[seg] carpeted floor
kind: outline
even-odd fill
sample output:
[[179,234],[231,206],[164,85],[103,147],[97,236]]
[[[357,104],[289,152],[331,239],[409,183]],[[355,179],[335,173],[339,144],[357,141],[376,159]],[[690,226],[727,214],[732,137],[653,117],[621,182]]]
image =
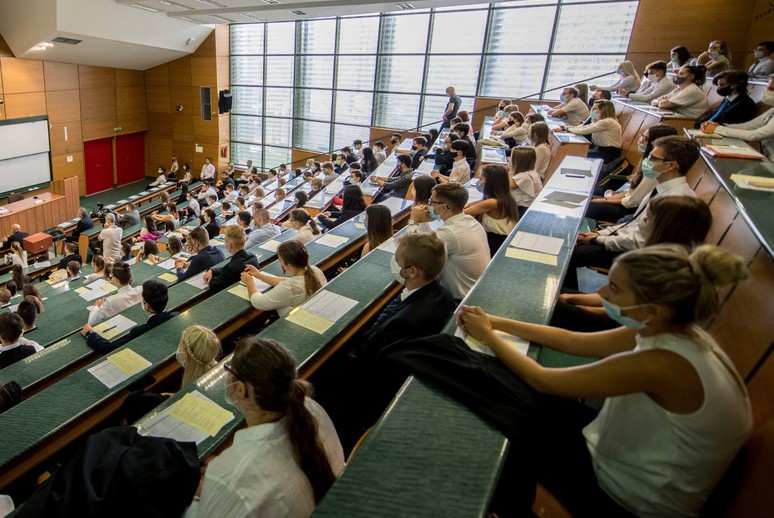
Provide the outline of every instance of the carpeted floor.
[[80,200],[81,206],[85,208],[89,211],[97,209],[97,203],[102,203],[106,205],[114,203],[119,200],[124,199],[139,192],[143,191],[146,186],[154,180],[148,176],[146,179],[128,184],[99,193],[83,197]]

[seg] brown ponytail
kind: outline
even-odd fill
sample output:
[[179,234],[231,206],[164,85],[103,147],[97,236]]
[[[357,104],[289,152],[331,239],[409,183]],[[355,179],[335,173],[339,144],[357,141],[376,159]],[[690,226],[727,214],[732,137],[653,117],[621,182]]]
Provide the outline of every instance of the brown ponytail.
[[304,209],[295,209],[290,212],[290,220],[299,222],[303,225],[308,224],[312,229],[314,235],[320,235],[320,230],[316,223]]
[[305,246],[297,241],[290,240],[282,243],[277,248],[277,253],[284,263],[298,269],[303,268],[306,294],[311,295],[321,288],[322,285],[314,271],[309,264],[309,255]]
[[297,378],[296,363],[292,353],[281,342],[250,336],[242,339],[237,343],[232,362],[232,369],[238,378],[252,386],[256,403],[264,410],[284,414],[289,437],[294,447],[296,462],[307,477],[313,489],[315,503],[319,503],[336,478],[324,449],[319,439],[317,421],[305,406],[305,398],[311,395],[311,384]]

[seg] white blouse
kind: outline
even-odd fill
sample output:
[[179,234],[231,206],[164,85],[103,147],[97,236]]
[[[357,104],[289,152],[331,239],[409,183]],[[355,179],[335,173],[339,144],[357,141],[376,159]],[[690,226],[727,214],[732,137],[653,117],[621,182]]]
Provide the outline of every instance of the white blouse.
[[[255,308],[263,311],[276,310],[281,317],[287,315],[291,309],[302,304],[312,296],[306,293],[306,285],[304,275],[296,275],[282,281],[276,286],[264,293],[257,292],[252,295],[250,301]],[[327,282],[325,276],[321,270],[313,265],[310,267],[323,287]]]

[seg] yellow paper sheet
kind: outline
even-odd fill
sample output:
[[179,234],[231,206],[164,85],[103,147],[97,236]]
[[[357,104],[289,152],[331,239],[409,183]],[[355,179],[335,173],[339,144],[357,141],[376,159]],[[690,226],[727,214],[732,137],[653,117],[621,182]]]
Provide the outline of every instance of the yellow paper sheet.
[[228,290],[228,292],[233,294],[246,300],[250,300],[246,286],[241,284],[237,284],[239,285],[233,287]]
[[506,256],[511,258],[524,260],[548,265],[557,266],[557,256],[549,254],[542,253],[510,247],[509,246],[506,252]]
[[734,181],[742,180],[752,185],[757,187],[774,188],[774,178],[756,176],[739,174],[733,174],[730,178]]
[[75,290],[76,293],[81,294],[87,293],[92,290],[88,289],[90,288],[82,287],[80,287]]
[[132,375],[142,370],[148,366],[149,362],[141,356],[130,349],[124,349],[108,357],[109,362],[110,361],[123,372],[127,375]]
[[102,290],[108,293],[116,292],[118,288],[112,284],[108,283],[104,283],[101,287]]
[[103,322],[102,324],[98,325],[93,328],[94,332],[98,334],[103,338],[107,340],[110,340],[122,332],[119,328],[112,325],[107,325]]
[[355,228],[360,229],[364,229],[365,227],[366,226],[362,223],[355,223]]
[[169,413],[173,417],[193,427],[206,433],[211,436],[215,436],[218,432],[229,420],[233,418],[233,414],[216,404],[200,399],[189,393],[184,396],[178,403],[173,406]]
[[170,282],[176,282],[178,279],[176,275],[171,273],[165,273],[161,275],[160,274],[159,278],[165,281]]
[[320,334],[324,334],[334,323],[330,321],[308,312],[302,309],[297,309],[287,316],[287,320]]

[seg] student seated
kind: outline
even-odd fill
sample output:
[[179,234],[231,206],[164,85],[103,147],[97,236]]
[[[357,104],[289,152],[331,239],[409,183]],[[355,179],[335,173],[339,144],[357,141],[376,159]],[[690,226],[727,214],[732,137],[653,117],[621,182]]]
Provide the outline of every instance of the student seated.
[[8,289],[6,284],[6,287],[0,287],[0,307],[6,307],[10,305],[10,301],[12,297],[12,292]]
[[81,264],[76,261],[72,261],[68,263],[67,268],[68,278],[68,282],[73,283],[73,282],[81,280],[80,274]]
[[716,133],[722,136],[749,141],[757,141],[761,143],[761,150],[770,160],[774,160],[774,78],[769,83],[767,90],[764,91],[762,97],[762,103],[772,107],[763,114],[748,122],[739,124],[721,125],[716,122],[706,122],[701,125],[701,130],[706,133]]
[[667,65],[667,72],[671,73],[675,73],[684,66],[689,65],[694,65],[697,59],[693,57],[685,46],[676,46],[670,50],[670,60]]
[[630,61],[623,61],[618,66],[616,73],[619,77],[619,80],[608,86],[599,86],[593,84],[589,86],[590,90],[595,90],[599,89],[611,91],[616,91],[619,89],[625,89],[630,91],[639,89],[640,83],[640,79],[632,62]]
[[579,98],[579,93],[577,89],[573,87],[566,87],[563,91],[560,97],[561,103],[548,111],[548,115],[554,117],[561,117],[566,118],[570,125],[579,125],[589,116],[589,109],[585,102]]
[[772,60],[771,55],[774,51],[774,42],[770,41],[763,41],[765,42],[758,43],[753,53],[755,61],[749,68],[747,72],[750,77],[769,78],[774,72],[774,60]]
[[173,257],[181,253],[187,252],[187,248],[181,239],[177,235],[173,235],[168,238],[166,254],[169,258]]
[[[702,246],[690,253],[679,245],[662,245],[629,252],[618,258],[610,272],[609,283],[600,289],[606,311],[622,327],[598,333],[578,333],[488,315],[480,307],[464,307],[456,319],[464,331],[488,347],[500,361],[472,351],[461,340],[443,336],[400,344],[385,350],[380,360],[383,368],[398,367],[432,381],[496,424],[514,444],[529,444],[529,448],[517,449],[504,469],[500,495],[510,497],[505,510],[516,515],[529,515],[535,493],[535,481],[544,485],[573,516],[698,516],[711,493],[750,434],[753,420],[746,387],[730,359],[697,323],[708,320],[718,309],[718,288],[743,280],[748,273],[741,259],[713,246]],[[602,360],[567,368],[545,368],[504,340],[496,330],[567,354]],[[607,398],[598,414],[579,399]]]
[[709,106],[706,94],[701,88],[705,81],[706,71],[703,66],[683,66],[673,79],[678,88],[668,94],[653,100],[651,104],[661,109],[674,111],[677,116],[694,119],[708,110]]
[[518,207],[511,194],[508,172],[504,166],[493,164],[489,164],[482,169],[480,178],[476,185],[478,191],[483,194],[483,200],[471,202],[465,205],[464,213],[479,218],[486,233],[490,255],[493,256],[516,225],[519,218]]
[[199,325],[191,325],[183,331],[175,358],[184,370],[181,384],[181,388],[195,381],[216,365],[222,353],[222,349],[220,341],[212,330]]
[[140,302],[142,297],[142,288],[136,288],[131,285],[132,281],[132,272],[129,264],[118,260],[113,266],[112,271],[113,283],[118,289],[114,294],[106,298],[102,298],[94,302],[93,308],[88,318],[88,324],[93,326],[116,315],[126,309]]
[[149,188],[160,186],[167,182],[167,178],[166,174],[167,170],[163,165],[158,168],[158,175],[156,180],[147,185],[148,190]]
[[171,201],[168,205],[168,214],[159,214],[158,211],[154,211],[151,215],[157,223],[171,223],[174,229],[178,228],[180,224],[180,219],[181,217],[177,209],[177,205]]
[[308,197],[311,199],[316,195],[323,190],[324,187],[322,178],[313,178],[311,181],[311,189],[308,193]]
[[454,140],[449,147],[449,152],[453,160],[452,166],[447,176],[443,174],[438,170],[433,170],[430,175],[440,183],[443,183],[451,181],[463,184],[468,182],[472,175],[471,170],[466,158],[469,147],[468,142],[461,140]]
[[19,344],[32,346],[36,352],[43,350],[43,347],[36,342],[28,339],[27,335],[36,329],[36,320],[38,316],[42,311],[43,307],[41,302],[36,298],[32,296],[26,296],[18,305],[15,313],[21,317],[24,323],[22,335],[19,339]]
[[590,125],[569,126],[563,129],[572,133],[582,135],[590,135],[593,144],[588,153],[588,158],[601,158],[605,164],[620,157],[622,129],[617,119],[614,104],[610,101],[596,101],[590,115],[592,120]]
[[248,265],[259,266],[257,258],[251,253],[243,249],[246,241],[246,236],[243,230],[236,225],[231,225],[226,227],[225,232],[225,247],[231,257],[229,262],[224,267],[212,267],[208,269],[204,276],[204,280],[209,286],[209,290],[214,293],[222,290],[238,282],[241,274]]
[[195,227],[189,234],[187,240],[189,253],[193,254],[187,260],[179,259],[175,259],[175,272],[179,280],[182,281],[207,270],[211,267],[225,260],[225,256],[220,249],[209,244],[209,238],[205,230],[201,227]]
[[343,204],[341,210],[332,210],[321,213],[317,218],[321,226],[330,230],[351,219],[359,215],[365,210],[366,206],[363,194],[361,188],[356,185],[350,185],[345,187],[342,193]]
[[271,219],[271,215],[269,211],[265,209],[261,209],[257,210],[254,210],[252,218],[256,228],[248,235],[247,241],[245,248],[249,249],[274,237],[280,234],[281,228],[274,224]]
[[67,242],[64,246],[65,255],[58,264],[58,269],[66,269],[67,265],[70,261],[76,261],[82,264],[83,260],[78,251],[78,244],[74,242]]
[[5,263],[7,264],[18,265],[24,268],[28,268],[27,252],[23,250],[21,244],[17,241],[13,241],[11,244],[11,251],[5,255]]
[[288,224],[289,228],[297,230],[297,232],[290,240],[296,241],[302,244],[305,244],[311,241],[321,234],[321,232],[317,224],[304,209],[294,209],[289,213]]
[[140,230],[139,236],[134,238],[134,243],[144,242],[150,240],[155,241],[164,235],[164,231],[158,228],[155,220],[152,215],[147,215],[145,218],[145,227]]
[[365,223],[367,230],[367,241],[362,250],[361,254],[361,258],[363,257],[393,236],[392,215],[390,209],[383,205],[369,205],[366,209],[366,214]]
[[748,76],[745,72],[733,70],[714,75],[712,82],[716,87],[717,94],[724,99],[717,108],[709,110],[697,118],[694,128],[699,128],[701,124],[706,121],[716,122],[720,124],[735,124],[748,122],[757,116],[756,102],[747,94],[748,82]]
[[20,316],[16,313],[0,313],[0,345],[0,369],[7,367],[12,364],[34,354],[37,350],[31,345],[23,345],[19,342],[24,328],[24,322]]
[[298,379],[295,360],[291,352],[281,343],[256,337],[242,338],[237,344],[232,360],[226,363],[226,400],[245,417],[247,427],[236,432],[232,445],[207,465],[198,502],[194,500],[185,517],[221,517],[238,518],[258,515],[273,516],[309,516],[345,466],[343,452],[333,424],[323,408],[311,399],[310,383]]
[[142,249],[138,253],[134,262],[139,263],[144,259],[154,264],[160,260],[160,252],[158,246],[156,242],[152,240],[148,240],[144,242]]
[[[132,251],[132,242],[126,241],[121,243],[121,253],[120,251],[121,256],[119,260],[124,262],[128,262],[133,258]],[[106,257],[105,261],[106,265],[111,264],[115,261],[113,261]]]
[[405,198],[412,181],[414,172],[411,166],[412,160],[410,156],[406,155],[399,155],[397,158],[397,175],[390,177],[379,177],[371,174],[370,178],[371,182],[379,185],[383,189],[375,202],[375,204],[389,196],[401,198]]
[[715,75],[732,69],[732,54],[726,42],[722,40],[712,40],[708,46],[708,50],[699,55],[696,64],[705,67],[709,75]]
[[92,326],[88,323],[82,328],[81,333],[86,339],[87,345],[101,354],[106,354],[118,348],[139,336],[178,315],[178,313],[165,311],[168,300],[168,287],[163,283],[152,279],[142,284],[141,294],[143,309],[151,315],[146,323],[137,325],[130,329],[128,333],[112,342],[102,337],[98,333],[94,332]]
[[[256,266],[248,265],[241,274],[241,279],[247,288],[251,304],[257,309],[264,311],[276,310],[280,316],[285,316],[295,307],[301,305],[323,286],[327,283],[325,276],[319,268],[309,264],[309,255],[304,245],[296,241],[289,240],[280,244],[277,248],[278,261],[283,271],[287,273],[289,277],[276,276],[259,271]],[[265,293],[258,292],[253,277],[274,287]]]
[[667,64],[662,61],[657,61],[647,65],[644,75],[646,78],[642,83],[639,89],[632,91],[622,88],[618,88],[618,94],[627,97],[633,101],[640,102],[650,102],[655,99],[663,96],[674,90],[676,86],[672,80],[666,75],[667,71]]
[[536,160],[535,169],[542,180],[544,178],[550,164],[552,153],[549,141],[549,134],[550,130],[548,125],[544,122],[531,123],[529,130],[529,139],[531,147],[536,151]]
[[209,208],[202,212],[204,222],[203,226],[207,233],[210,240],[214,239],[221,233],[221,229],[220,225],[217,220],[217,216],[214,210]]
[[524,215],[529,207],[542,189],[543,185],[541,178],[536,169],[537,154],[535,148],[527,146],[521,146],[514,149],[511,155],[511,168],[509,172],[509,186],[511,195],[514,199],[517,205],[517,209],[520,217]]
[[468,200],[468,190],[458,183],[450,182],[435,186],[427,206],[415,205],[412,210],[408,233],[422,231],[417,225],[435,220],[442,220],[443,224],[435,234],[446,244],[447,260],[440,277],[442,283],[451,293],[455,299],[462,300],[489,263],[490,255],[485,230],[476,219],[462,212]]
[[43,298],[40,292],[37,287],[33,284],[28,284],[23,288],[22,293],[25,298],[29,296],[36,298],[40,303],[39,309],[39,313],[42,313],[44,310],[43,305],[42,307]]
[[83,280],[84,285],[88,284],[104,277],[104,272],[106,264],[104,257],[96,253],[92,258],[91,265],[94,271],[94,273],[85,276]]

